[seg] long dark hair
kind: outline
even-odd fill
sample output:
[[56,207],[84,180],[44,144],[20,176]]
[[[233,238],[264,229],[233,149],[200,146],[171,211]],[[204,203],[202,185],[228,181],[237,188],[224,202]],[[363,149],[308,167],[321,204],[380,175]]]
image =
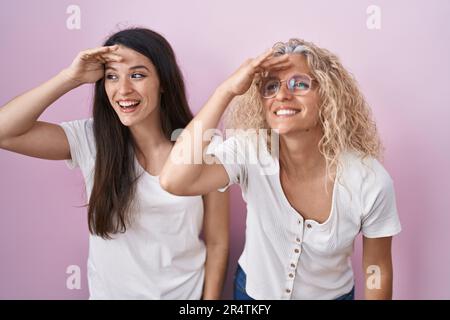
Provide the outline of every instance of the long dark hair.
[[[136,147],[129,129],[121,123],[107,96],[103,78],[96,82],[93,109],[93,127],[96,144],[96,155],[94,183],[88,206],[88,223],[90,232],[105,239],[110,239],[112,234],[126,231],[133,218],[130,214],[136,190],[136,185],[138,178],[135,166],[135,157]],[[107,46],[119,44],[145,55],[155,66],[160,81],[160,85],[163,92],[160,99],[160,116],[161,126],[165,136],[170,140],[172,132],[176,129],[183,128],[192,120],[193,116],[188,106],[182,74],[177,64],[174,52],[167,40],[159,34],[148,29],[140,28],[130,28],[114,34],[103,44]]]

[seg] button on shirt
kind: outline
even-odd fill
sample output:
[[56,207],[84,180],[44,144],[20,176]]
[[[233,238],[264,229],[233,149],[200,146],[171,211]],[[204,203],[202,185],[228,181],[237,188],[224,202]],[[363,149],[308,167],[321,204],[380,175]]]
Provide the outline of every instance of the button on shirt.
[[[159,177],[147,174],[135,158],[137,173],[140,177],[137,182],[135,203],[136,205],[132,214],[134,219],[132,225],[123,233],[114,234],[112,240],[106,240],[90,234],[89,242],[88,279],[90,299],[200,299],[203,287],[206,250],[204,243],[199,237],[202,226],[203,212],[202,196],[190,197],[180,197],[169,194],[160,187]],[[61,126],[65,132],[69,143],[72,160],[67,162],[71,168],[80,167],[85,180],[88,199],[92,191],[96,149],[92,126],[94,122],[90,119],[62,123]]]
[[341,163],[333,189],[332,206],[328,219],[323,223],[303,218],[289,203],[282,189],[279,177],[279,163],[277,157],[271,155],[263,142],[258,142],[255,135],[242,135],[233,136],[222,143],[220,136],[215,136],[208,149],[208,153],[214,155],[224,167],[229,177],[229,184],[239,184],[247,206],[246,241],[239,263],[247,276],[246,291],[253,299],[334,299],[349,292],[354,284],[353,273],[350,258],[353,251],[353,241],[360,231],[367,237],[372,238],[392,236],[400,232],[401,228],[396,207],[393,183],[388,173],[377,160],[369,157],[363,160],[353,153],[344,153],[340,158]]

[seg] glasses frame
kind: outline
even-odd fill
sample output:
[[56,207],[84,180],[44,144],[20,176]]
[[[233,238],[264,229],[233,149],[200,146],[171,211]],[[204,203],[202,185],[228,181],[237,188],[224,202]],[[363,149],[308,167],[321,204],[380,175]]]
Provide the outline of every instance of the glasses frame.
[[[289,77],[288,79],[282,80],[275,78],[268,77],[264,79],[261,79],[260,84],[259,82],[260,89],[259,87],[259,92],[262,98],[266,99],[270,99],[276,96],[279,92],[283,82],[286,82],[286,87],[290,93],[296,96],[303,96],[307,94],[311,91],[312,87],[312,84],[316,79],[305,73],[298,73],[300,74],[295,74]],[[300,94],[298,93],[294,93],[291,88],[289,88],[288,82],[295,77],[300,77],[298,76],[303,76],[309,79],[310,81],[310,88],[305,92]],[[275,80],[278,82],[278,86],[276,91],[273,95],[265,97],[262,93],[263,84],[268,83],[266,82],[270,80]]]

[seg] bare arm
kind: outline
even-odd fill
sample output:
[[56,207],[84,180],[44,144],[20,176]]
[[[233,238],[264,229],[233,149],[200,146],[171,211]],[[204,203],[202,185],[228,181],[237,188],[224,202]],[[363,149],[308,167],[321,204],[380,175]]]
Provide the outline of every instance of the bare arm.
[[65,69],[51,79],[37,87],[13,99],[0,109],[0,148],[30,156],[47,159],[57,160],[70,159],[70,151],[67,139],[63,130],[59,125],[36,121],[40,116],[50,105],[67,92],[85,83],[94,82],[103,77],[104,72],[103,63],[107,61],[118,61],[119,57],[111,52],[116,49],[112,47],[102,47],[94,49],[83,51],[76,57],[69,68]]
[[[271,50],[256,58],[246,61],[237,71],[218,87],[205,105],[185,129],[178,139],[169,157],[164,166],[160,176],[160,184],[166,191],[179,195],[195,195],[204,194],[228,185],[229,179],[224,167],[220,164],[207,164],[203,156],[203,151],[210,141],[203,141],[203,136],[206,131],[216,128],[223,113],[228,105],[235,96],[243,94],[248,90],[256,74],[266,69],[286,68],[287,56],[273,58]],[[189,158],[185,162],[178,158],[183,154],[188,154]]]
[[220,299],[222,293],[224,281],[226,276],[229,248],[229,197],[228,192],[221,192],[215,191],[204,196],[204,219],[203,230],[207,251],[205,267],[205,279],[203,291],[203,300]]
[[391,249],[392,237],[376,238],[369,238],[363,237],[363,271],[365,275],[365,298],[369,300],[387,300],[392,299],[392,289],[393,273],[391,253]]

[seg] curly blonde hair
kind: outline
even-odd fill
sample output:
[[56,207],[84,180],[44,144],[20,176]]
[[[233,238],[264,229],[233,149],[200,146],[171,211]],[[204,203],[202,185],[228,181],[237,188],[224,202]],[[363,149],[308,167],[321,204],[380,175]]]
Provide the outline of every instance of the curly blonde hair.
[[[340,164],[339,157],[344,151],[354,151],[363,157],[370,156],[380,159],[382,155],[382,146],[371,111],[354,78],[342,65],[337,56],[325,49],[319,47],[312,43],[299,39],[290,39],[287,43],[279,42],[274,45],[274,56],[286,54],[303,54],[312,75],[319,84],[318,91],[321,103],[319,110],[319,117],[323,135],[318,145],[319,150],[326,160],[327,171]],[[249,90],[245,94],[234,99],[224,118],[225,127],[237,129],[270,129],[266,121],[264,109],[259,91],[259,79],[255,79]]]

